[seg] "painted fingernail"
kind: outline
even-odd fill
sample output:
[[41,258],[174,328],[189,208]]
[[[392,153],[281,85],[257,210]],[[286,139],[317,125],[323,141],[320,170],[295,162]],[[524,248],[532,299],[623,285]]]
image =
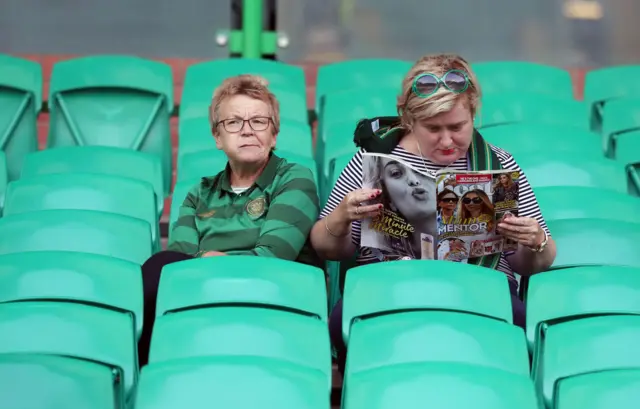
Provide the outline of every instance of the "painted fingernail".
[[375,198],[376,196],[376,194],[372,194],[371,193],[370,198]]
[[381,205],[380,203],[378,206],[378,209],[382,209],[383,207],[382,203]]

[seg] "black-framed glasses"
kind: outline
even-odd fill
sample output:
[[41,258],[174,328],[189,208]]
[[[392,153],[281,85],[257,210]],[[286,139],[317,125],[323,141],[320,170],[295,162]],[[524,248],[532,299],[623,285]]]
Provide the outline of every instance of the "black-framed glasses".
[[480,204],[483,202],[482,198],[478,197],[471,198],[467,197],[466,197],[461,201],[465,204],[472,204],[470,203],[476,204]]
[[225,130],[230,133],[236,133],[241,131],[246,123],[248,122],[251,129],[255,131],[263,131],[268,129],[271,119],[271,118],[262,116],[258,116],[247,119],[234,118],[227,119],[219,121],[217,125],[222,124]]
[[442,202],[447,203],[455,203],[459,200],[456,198],[446,197],[448,198],[445,198],[441,199]]

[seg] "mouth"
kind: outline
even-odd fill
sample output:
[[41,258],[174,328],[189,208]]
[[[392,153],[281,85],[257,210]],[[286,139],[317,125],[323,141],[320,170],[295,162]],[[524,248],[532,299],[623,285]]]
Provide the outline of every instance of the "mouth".
[[239,147],[241,148],[245,148],[256,147],[260,147],[256,144],[244,144]]
[[444,149],[440,150],[441,153],[446,156],[453,155],[456,151],[455,147],[450,149]]
[[425,189],[421,188],[416,188],[411,193],[413,197],[419,200],[426,200],[427,196],[427,192]]

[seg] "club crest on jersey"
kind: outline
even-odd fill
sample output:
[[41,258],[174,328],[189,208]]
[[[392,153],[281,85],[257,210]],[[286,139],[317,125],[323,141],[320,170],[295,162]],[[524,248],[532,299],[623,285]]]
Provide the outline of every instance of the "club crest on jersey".
[[264,196],[262,196],[248,202],[246,206],[246,210],[249,216],[253,218],[257,218],[261,216],[265,213],[266,209],[266,200]]

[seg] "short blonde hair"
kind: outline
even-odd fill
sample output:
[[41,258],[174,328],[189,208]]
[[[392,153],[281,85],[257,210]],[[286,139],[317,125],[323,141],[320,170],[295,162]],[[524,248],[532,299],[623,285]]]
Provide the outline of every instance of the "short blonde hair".
[[[441,113],[450,111],[458,101],[462,100],[467,104],[473,117],[479,108],[481,95],[481,91],[478,81],[469,64],[460,56],[453,54],[435,54],[424,56],[417,61],[409,71],[402,82],[402,92],[397,101],[397,109],[403,126],[409,127],[415,122],[433,117]],[[440,78],[447,72],[454,69],[461,70],[467,74],[469,81],[469,86],[463,93],[457,94],[451,92],[442,86],[431,96],[423,98],[415,94],[412,89],[415,78],[426,73],[434,74]]]
[[220,86],[215,89],[209,110],[210,123],[214,133],[216,133],[219,119],[218,115],[220,105],[227,99],[236,95],[244,95],[264,102],[269,106],[270,114],[274,127],[274,133],[277,134],[280,127],[279,108],[279,103],[274,94],[268,88],[268,82],[265,78],[254,75],[243,74],[225,79]]

